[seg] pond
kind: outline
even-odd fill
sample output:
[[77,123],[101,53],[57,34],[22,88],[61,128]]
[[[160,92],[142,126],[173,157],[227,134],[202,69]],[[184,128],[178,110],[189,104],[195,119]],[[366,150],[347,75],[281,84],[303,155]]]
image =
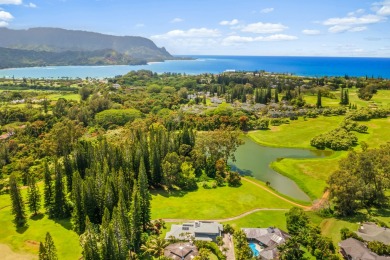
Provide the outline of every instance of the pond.
[[271,163],[281,158],[319,158],[331,155],[333,153],[329,151],[312,150],[291,148],[278,148],[262,146],[258,144],[248,137],[242,137],[245,143],[238,148],[235,154],[236,161],[229,163],[233,171],[238,171],[240,174],[253,177],[264,182],[270,182],[270,186],[279,192],[293,198],[303,201],[310,201],[310,198],[299,188],[295,182],[270,168]]

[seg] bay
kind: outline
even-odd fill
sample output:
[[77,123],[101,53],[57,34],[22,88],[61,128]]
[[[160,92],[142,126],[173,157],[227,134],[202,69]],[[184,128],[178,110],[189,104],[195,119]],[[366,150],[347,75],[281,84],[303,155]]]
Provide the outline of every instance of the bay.
[[173,73],[192,74],[212,73],[217,74],[228,70],[243,71],[257,71],[262,70],[270,72],[283,73],[287,73],[302,76],[311,76],[315,77],[324,76],[360,76],[390,78],[390,58],[371,58],[349,57],[312,57],[268,56],[222,56],[198,55],[196,56],[186,56],[194,58],[193,60],[176,60],[138,65],[86,66],[60,66],[38,67],[6,69],[0,70],[0,77],[14,78],[60,78],[64,77],[77,78],[110,78],[119,75],[124,75],[130,71],[147,69],[157,73],[164,73],[169,72]]

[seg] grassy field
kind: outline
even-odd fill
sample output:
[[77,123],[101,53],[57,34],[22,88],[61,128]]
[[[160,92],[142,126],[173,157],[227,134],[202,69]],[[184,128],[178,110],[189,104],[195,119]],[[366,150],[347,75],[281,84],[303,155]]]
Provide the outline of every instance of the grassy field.
[[320,159],[296,159],[286,158],[282,160],[273,162],[271,166],[273,169],[291,179],[313,200],[321,197],[327,185],[326,181],[331,173],[338,169],[338,161],[347,154],[344,152],[337,152],[332,156],[328,158]]
[[197,191],[185,193],[181,192],[172,192],[169,194],[166,192],[156,192],[152,193],[152,219],[164,218],[183,219],[219,219],[237,216],[245,212],[258,208],[285,209],[292,208],[290,204],[248,182],[243,182],[242,187],[234,188],[226,186],[213,189],[207,189],[200,187]]
[[[378,90],[377,95],[376,93],[370,101],[365,101],[358,98],[357,93],[357,89],[349,89],[349,97],[350,103],[355,104],[359,107],[366,107],[375,104],[379,106],[389,106],[390,104],[390,90]],[[337,98],[333,99],[325,97],[322,97],[322,105],[325,107],[335,107],[339,106],[340,98],[340,90],[330,92]],[[317,99],[317,95],[305,95],[304,98],[307,104],[316,105]]]
[[[0,244],[8,244],[14,252],[22,252],[38,256],[39,242],[45,240],[46,232],[50,232],[56,246],[59,259],[67,259],[72,260],[81,258],[81,248],[79,242],[78,235],[71,230],[69,219],[57,221],[48,219],[47,216],[42,214],[28,219],[28,227],[23,229],[16,229],[12,222],[13,218],[11,211],[11,204],[9,195],[0,195]],[[22,192],[25,197],[26,195],[26,188]]]
[[277,211],[269,210],[271,211],[260,211],[256,212],[237,220],[225,222],[222,224],[228,224],[232,225],[235,229],[244,228],[257,228],[272,227],[270,226],[281,228],[279,229],[287,230],[286,227],[285,212],[286,214],[287,210],[283,210]]
[[307,118],[306,120],[300,117],[298,120],[289,121],[291,122],[289,124],[285,124],[278,126],[270,126],[270,130],[263,130],[255,131],[248,133],[248,136],[258,143],[266,146],[281,147],[306,148],[313,149],[310,145],[310,140],[314,137],[321,133],[323,133],[335,128],[336,128],[343,119],[343,116],[329,117],[324,117],[322,116],[317,118]]

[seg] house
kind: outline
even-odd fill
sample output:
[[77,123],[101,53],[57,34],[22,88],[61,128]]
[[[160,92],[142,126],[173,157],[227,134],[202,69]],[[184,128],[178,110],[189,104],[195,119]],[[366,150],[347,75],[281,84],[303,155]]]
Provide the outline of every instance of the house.
[[184,260],[188,260],[192,259],[196,256],[198,255],[198,251],[196,247],[192,244],[188,243],[187,244],[179,243],[174,243],[176,244],[171,244],[167,246],[164,250],[164,256],[169,258],[171,259]]
[[268,228],[242,228],[242,231],[244,231],[249,242],[254,242],[255,248],[254,250],[257,252],[257,256],[261,259],[276,259],[278,252],[277,246],[283,243],[290,238],[289,234],[277,228],[270,227]]
[[171,231],[167,233],[165,239],[169,239],[173,237],[180,240],[188,240],[192,237],[196,240],[211,241],[215,242],[217,237],[221,235],[223,230],[223,226],[217,222],[201,221],[197,221],[189,223],[184,223],[181,225],[171,225]]
[[384,227],[380,227],[375,224],[376,223],[368,222],[364,222],[360,227],[356,233],[361,238],[366,241],[378,241],[388,245],[390,244],[390,229]]
[[338,244],[340,248],[340,252],[346,260],[390,260],[390,257],[382,256],[380,256],[368,249],[364,243],[360,241],[353,238],[349,238],[347,239],[342,241]]

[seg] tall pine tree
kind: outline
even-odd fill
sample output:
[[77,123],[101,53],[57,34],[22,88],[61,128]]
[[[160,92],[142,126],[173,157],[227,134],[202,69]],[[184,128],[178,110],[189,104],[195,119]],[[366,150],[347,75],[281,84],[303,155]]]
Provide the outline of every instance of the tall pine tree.
[[134,183],[132,198],[132,202],[129,215],[130,220],[131,240],[132,250],[136,252],[138,252],[140,247],[142,228],[141,213],[140,201],[140,197],[139,190],[137,186],[137,182]]
[[27,221],[25,212],[25,208],[22,196],[17,182],[15,174],[11,174],[10,179],[9,177],[10,194],[12,205],[12,212],[14,216],[14,222],[17,227],[22,227],[26,225]]
[[79,234],[83,233],[85,229],[85,215],[83,203],[83,190],[84,192],[83,185],[83,181],[80,176],[81,175],[77,172],[73,173],[72,191],[73,209],[71,219],[72,226],[74,231]]
[[33,212],[34,215],[37,215],[39,211],[41,204],[41,195],[39,189],[33,176],[30,176],[28,179],[28,203],[30,212]]
[[85,231],[80,237],[80,243],[83,249],[83,258],[86,260],[97,260],[101,259],[98,248],[98,236],[96,233],[92,223],[90,221],[88,217],[87,216],[85,223]]
[[65,188],[63,180],[62,170],[59,164],[56,160],[55,165],[55,178],[54,195],[53,212],[53,216],[56,218],[63,218],[68,217],[67,205],[66,203]]
[[138,186],[140,198],[141,221],[142,223],[143,231],[146,231],[148,225],[151,219],[150,207],[150,203],[151,197],[148,187],[148,183],[146,171],[143,162],[141,162],[139,170],[138,181]]
[[317,108],[321,108],[322,106],[322,100],[321,91],[318,91],[317,96],[317,101],[316,106]]
[[45,243],[44,247],[45,247],[47,258],[45,259],[50,260],[56,260],[58,259],[57,255],[57,251],[52,238],[49,232],[46,233]]
[[53,196],[53,187],[51,175],[47,161],[45,161],[44,164],[44,206],[46,210],[46,212],[50,215],[48,216],[52,216],[53,211],[52,213],[53,201],[54,201]]

